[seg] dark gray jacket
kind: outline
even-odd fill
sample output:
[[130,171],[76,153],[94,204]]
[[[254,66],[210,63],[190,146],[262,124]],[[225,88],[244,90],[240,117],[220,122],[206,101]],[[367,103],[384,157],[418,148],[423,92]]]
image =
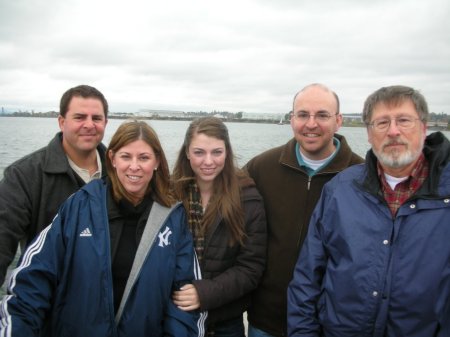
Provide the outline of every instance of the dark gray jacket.
[[[71,169],[62,146],[62,133],[58,132],[48,145],[16,161],[5,169],[3,178],[0,182],[0,286],[3,282],[8,268],[14,258],[19,242],[23,248],[44,228],[51,222],[62,202],[84,185],[84,181]],[[97,148],[102,159],[102,168],[106,149],[101,143]]]
[[246,237],[242,247],[237,243],[229,246],[230,234],[222,218],[218,217],[213,225],[209,227],[205,237],[205,247],[201,264],[202,280],[193,281],[199,296],[202,310],[208,310],[208,327],[229,319],[240,317],[247,308],[250,301],[250,292],[256,288],[264,271],[266,254],[266,222],[263,201],[252,180],[247,178],[242,189],[242,200],[244,211]]

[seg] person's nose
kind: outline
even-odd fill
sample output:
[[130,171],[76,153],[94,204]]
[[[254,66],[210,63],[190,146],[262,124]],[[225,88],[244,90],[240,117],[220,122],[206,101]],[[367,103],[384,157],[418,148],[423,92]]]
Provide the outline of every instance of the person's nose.
[[211,165],[213,162],[212,155],[210,154],[206,154],[204,161],[204,164],[207,165]]
[[88,128],[90,129],[95,127],[95,124],[92,118],[93,117],[88,116],[85,120],[83,126],[84,128]]
[[398,136],[400,134],[400,130],[397,125],[397,123],[395,119],[391,119],[389,127],[387,132],[389,136]]
[[314,128],[318,125],[317,124],[316,120],[315,115],[309,115],[309,117],[305,125],[309,128]]
[[140,165],[137,159],[132,159],[130,163],[129,167],[132,171],[136,171],[140,169]]

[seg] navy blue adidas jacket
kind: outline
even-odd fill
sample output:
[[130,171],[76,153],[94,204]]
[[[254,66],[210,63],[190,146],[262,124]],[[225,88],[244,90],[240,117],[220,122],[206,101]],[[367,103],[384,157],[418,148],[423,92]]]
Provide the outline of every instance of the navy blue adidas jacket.
[[119,310],[114,318],[110,245],[106,198],[106,185],[102,180],[96,180],[86,185],[66,201],[53,221],[27,248],[9,282],[8,291],[1,304],[0,313],[0,336],[71,336],[76,337],[163,336],[199,336],[200,316],[192,312],[183,312],[173,305],[171,294],[174,288],[194,279],[194,254],[191,236],[185,224],[184,210],[180,204],[170,210],[154,202],[148,219],[158,223],[153,241],[147,230],[152,227],[147,224],[142,237]]

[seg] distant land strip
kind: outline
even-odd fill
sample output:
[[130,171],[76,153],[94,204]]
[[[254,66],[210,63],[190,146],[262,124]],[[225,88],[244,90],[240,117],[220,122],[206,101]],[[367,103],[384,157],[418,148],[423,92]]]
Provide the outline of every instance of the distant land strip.
[[[197,118],[205,116],[212,116],[220,118],[226,122],[243,123],[254,123],[275,124],[282,125],[290,123],[289,119],[290,115],[289,112],[280,118],[268,117],[267,118],[255,117],[250,118],[244,117],[242,112],[235,113],[223,112],[200,112],[184,113],[176,116],[155,114],[148,116],[140,114],[128,113],[116,113],[110,112],[107,119],[119,119],[123,120],[130,119],[151,120],[170,121],[191,121]],[[430,113],[427,129],[438,130],[450,130],[450,117],[445,114],[440,114]],[[51,111],[49,112],[24,112],[0,113],[0,117],[20,117],[43,118],[57,118],[60,112]],[[362,120],[362,114],[343,114],[343,126],[348,127],[366,127]]]

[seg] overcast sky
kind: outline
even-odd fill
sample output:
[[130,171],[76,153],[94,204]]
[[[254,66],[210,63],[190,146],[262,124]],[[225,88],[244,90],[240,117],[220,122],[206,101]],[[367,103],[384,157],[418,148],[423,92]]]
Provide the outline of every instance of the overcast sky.
[[212,111],[286,113],[290,110],[294,94],[305,85],[314,82],[325,83],[340,96],[342,113],[359,113],[366,97],[381,86],[400,84],[412,86],[420,90],[428,100],[430,111],[450,114],[450,0],[374,0],[370,1],[350,0],[172,0],[119,0],[0,0],[0,108],[42,111],[58,110],[59,100],[64,90],[79,84],[93,85],[104,93],[110,104],[110,110],[134,112],[140,109],[163,109],[189,111]]

